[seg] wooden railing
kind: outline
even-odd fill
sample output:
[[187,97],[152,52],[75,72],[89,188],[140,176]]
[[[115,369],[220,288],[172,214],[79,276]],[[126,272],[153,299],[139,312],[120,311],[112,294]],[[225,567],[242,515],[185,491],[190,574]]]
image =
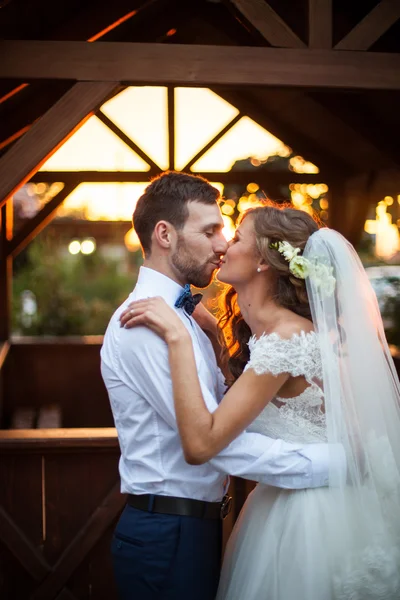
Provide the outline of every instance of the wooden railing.
[[0,598],[10,600],[51,600],[55,599],[74,600],[90,598],[109,600],[116,598],[110,560],[110,546],[112,531],[125,502],[119,490],[118,461],[120,453],[115,428],[104,429],[52,430],[20,430],[0,432],[0,571]]
[[[112,532],[125,503],[125,497],[119,491],[118,461],[120,454],[115,428],[95,429],[3,430],[0,435],[0,598],[10,600],[83,600],[89,598],[96,600],[117,600],[112,571],[110,548]],[[234,521],[253,483],[233,478],[230,489],[234,498],[233,510],[224,523],[224,546],[230,534]]]
[[[114,424],[107,393],[100,373],[100,352],[102,336],[66,337],[56,337],[12,337],[11,348],[2,372],[4,396],[2,416],[0,427],[6,429],[13,427],[34,428],[41,426],[39,416],[42,411],[53,408],[59,412],[58,426],[68,428],[93,427],[112,427]],[[16,419],[18,424],[14,425],[16,415],[26,413],[26,417]]]

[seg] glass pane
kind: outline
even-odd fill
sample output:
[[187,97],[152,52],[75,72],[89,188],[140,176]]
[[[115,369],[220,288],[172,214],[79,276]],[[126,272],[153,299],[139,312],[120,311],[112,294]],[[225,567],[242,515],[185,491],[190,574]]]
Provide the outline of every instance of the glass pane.
[[94,221],[100,220],[113,221],[131,221],[133,212],[138,199],[149,182],[141,183],[82,183],[68,196],[57,212],[57,217],[72,217]]
[[103,105],[101,111],[110,119],[146,153],[163,171],[169,167],[168,153],[168,138],[167,91],[167,87],[148,87],[129,87]]
[[230,171],[236,161],[251,158],[255,158],[262,161],[273,155],[286,156],[290,156],[291,150],[285,144],[251,119],[248,117],[244,117],[232,127],[210,150],[193,165],[192,171],[217,172],[219,171],[224,172]]
[[46,162],[39,171],[126,171],[147,171],[151,168],[94,115],[59,148]]
[[[175,154],[175,168],[181,169],[222,129],[239,113],[237,109],[207,88],[175,88],[175,139],[176,143]],[[213,170],[218,171],[224,170],[218,162]]]

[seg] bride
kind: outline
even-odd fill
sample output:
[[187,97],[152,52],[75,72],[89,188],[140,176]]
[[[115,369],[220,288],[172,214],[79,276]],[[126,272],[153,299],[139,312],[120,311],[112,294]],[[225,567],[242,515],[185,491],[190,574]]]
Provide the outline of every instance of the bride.
[[375,295],[353,247],[339,233],[327,228],[320,229],[308,214],[294,209],[263,206],[246,212],[224,258],[217,279],[231,286],[225,296],[226,310],[220,322],[229,356],[230,387],[214,414],[209,413],[201,394],[190,335],[176,314],[160,297],[133,302],[134,314],[127,326],[146,325],[165,339],[168,346],[177,421],[186,459],[195,465],[208,461],[245,429],[299,444],[318,442],[341,443],[345,449],[348,467],[347,482],[334,471],[330,473],[328,488],[285,490],[259,484],[250,495],[228,542],[217,596],[218,600],[390,600],[400,599],[400,386],[388,348]]

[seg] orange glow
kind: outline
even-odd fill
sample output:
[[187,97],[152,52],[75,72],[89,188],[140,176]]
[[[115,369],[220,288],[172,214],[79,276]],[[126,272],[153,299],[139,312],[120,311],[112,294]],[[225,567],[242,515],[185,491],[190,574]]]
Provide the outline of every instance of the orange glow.
[[2,97],[0,99],[0,104],[6,101],[12,97],[16,94],[23,90],[24,88],[28,87],[29,84],[25,83],[23,83],[12,90],[8,93]]
[[229,216],[223,215],[224,226],[222,230],[222,232],[226,240],[229,241],[234,237],[236,228],[232,220]]
[[20,137],[30,129],[31,125],[28,125],[23,128],[11,136],[7,139],[0,143],[0,150],[2,149]]
[[89,42],[93,42],[97,40],[105,35],[117,27],[131,18],[136,15],[137,11],[136,9],[117,20],[116,21],[87,40]]
[[[392,216],[387,212],[387,208],[390,203],[391,197],[385,197],[385,199],[379,202],[376,208],[376,220],[368,219],[365,223],[364,230],[370,234],[375,234],[375,254],[379,257],[388,259],[395,255],[400,249],[400,236],[398,226],[392,223]],[[388,203],[387,199],[390,199]]]
[[141,245],[138,237],[133,227],[125,234],[124,238],[124,242],[126,247],[130,252],[134,252],[140,249]]
[[170,29],[167,33],[166,35],[169,37],[173,36],[174,35],[175,35],[177,30],[175,29]]

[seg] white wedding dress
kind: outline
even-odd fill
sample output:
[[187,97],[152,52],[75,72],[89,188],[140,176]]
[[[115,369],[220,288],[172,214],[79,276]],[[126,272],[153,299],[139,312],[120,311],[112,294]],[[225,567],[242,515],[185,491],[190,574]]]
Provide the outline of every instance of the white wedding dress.
[[[346,511],[350,510],[355,532],[349,532],[345,519],[336,518],[331,496],[336,492],[330,487],[301,490],[285,490],[258,484],[247,500],[229,540],[222,570],[217,600],[394,600],[400,597],[400,559],[397,546],[380,545],[378,536],[365,542],[357,533],[358,504],[352,487],[346,488]],[[310,386],[296,398],[286,399],[278,397],[267,406],[247,430],[299,444],[325,442],[327,438],[320,347],[317,333],[302,333],[289,339],[281,339],[276,333],[249,340],[250,359],[246,367],[254,369],[257,374],[269,372],[275,375],[284,372],[294,377],[303,376]],[[390,485],[390,464],[385,466],[382,458],[381,470],[387,469],[386,475]],[[370,501],[367,489],[363,497],[366,504]]]

